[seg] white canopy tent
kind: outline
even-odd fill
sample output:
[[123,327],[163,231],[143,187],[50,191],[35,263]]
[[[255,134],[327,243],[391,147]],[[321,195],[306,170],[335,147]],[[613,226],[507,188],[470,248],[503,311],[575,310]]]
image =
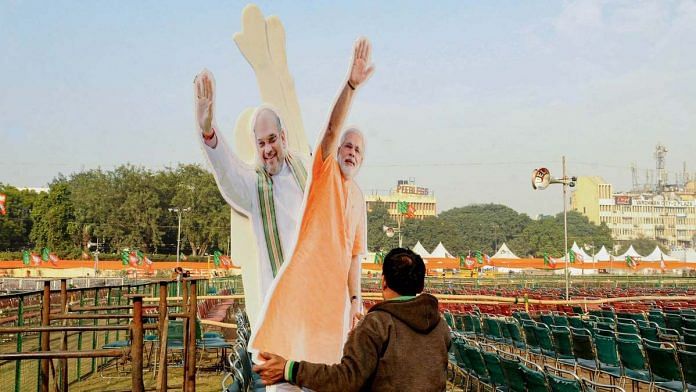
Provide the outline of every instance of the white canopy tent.
[[592,262],[592,256],[586,253],[583,249],[578,246],[576,242],[573,242],[573,244],[571,248],[575,254],[580,256],[581,257],[583,262]]
[[670,252],[670,256],[676,259],[676,260],[690,262],[696,262],[696,250],[691,248],[689,249],[683,249]]
[[606,246],[602,246],[602,247],[594,256],[594,260],[597,261],[610,261],[612,256],[609,253],[605,247]]
[[414,247],[412,249],[413,252],[419,255],[423,258],[433,257],[423,246],[419,240]]
[[679,260],[666,254],[657,246],[656,247],[653,251],[653,252],[646,256],[641,259],[643,261],[658,261],[662,260],[669,261],[675,261]]
[[429,257],[434,258],[454,258],[454,256],[448,252],[442,243],[441,241],[431,253]]
[[491,255],[491,259],[519,259],[519,257],[514,254],[507,246],[504,242],[496,253],[492,256]]
[[641,255],[634,249],[632,245],[630,245],[630,246],[626,252],[621,255],[615,257],[620,260],[625,260],[626,256],[630,256],[633,258],[639,258],[644,259],[642,255]]

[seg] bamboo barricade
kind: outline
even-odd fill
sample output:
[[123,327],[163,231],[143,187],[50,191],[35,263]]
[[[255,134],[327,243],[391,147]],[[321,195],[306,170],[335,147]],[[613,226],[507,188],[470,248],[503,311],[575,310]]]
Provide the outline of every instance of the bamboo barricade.
[[[50,385],[50,371],[53,367],[52,359],[59,360],[59,374],[54,374],[55,389],[62,392],[68,391],[68,359],[81,358],[102,358],[130,356],[132,364],[131,377],[131,392],[145,392],[143,377],[144,330],[158,330],[160,338],[160,372],[157,381],[157,391],[166,391],[170,388],[167,384],[166,345],[169,318],[181,318],[184,322],[184,374],[183,391],[188,392],[195,392],[196,364],[196,342],[197,290],[196,279],[182,279],[184,298],[183,304],[170,305],[167,301],[167,285],[172,281],[159,281],[158,314],[145,314],[145,318],[158,318],[158,324],[145,324],[143,320],[144,293],[125,294],[132,302],[132,306],[98,306],[95,296],[95,306],[71,306],[68,300],[67,279],[61,279],[60,294],[60,307],[58,312],[51,312],[51,281],[44,281],[40,310],[41,322],[40,326],[32,326],[0,327],[0,334],[36,332],[40,333],[40,351],[34,352],[0,353],[0,360],[21,360],[39,359],[39,391],[48,392]],[[71,350],[67,349],[67,332],[114,331],[130,331],[130,349]],[[50,343],[50,333],[62,333],[61,350],[51,352]],[[130,325],[97,325],[96,320],[131,319]],[[95,325],[67,325],[67,320],[95,320]],[[132,310],[130,314],[98,314],[98,311]],[[168,313],[168,306],[183,306],[183,311],[178,313]],[[61,325],[51,326],[51,320],[62,321]],[[94,312],[94,313],[71,314],[67,311]]]

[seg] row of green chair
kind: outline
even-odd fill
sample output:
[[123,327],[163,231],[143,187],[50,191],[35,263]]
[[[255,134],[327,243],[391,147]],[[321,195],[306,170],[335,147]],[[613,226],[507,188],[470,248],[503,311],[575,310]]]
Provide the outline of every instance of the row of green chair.
[[453,382],[453,389],[457,382],[456,374],[461,374],[463,387],[465,391],[475,384],[477,390],[487,386],[494,390],[504,392],[593,392],[599,389],[623,392],[623,388],[616,386],[599,384],[589,380],[580,381],[576,374],[546,365],[542,368],[537,364],[519,356],[495,349],[495,347],[460,338],[456,338],[453,343],[455,375]]

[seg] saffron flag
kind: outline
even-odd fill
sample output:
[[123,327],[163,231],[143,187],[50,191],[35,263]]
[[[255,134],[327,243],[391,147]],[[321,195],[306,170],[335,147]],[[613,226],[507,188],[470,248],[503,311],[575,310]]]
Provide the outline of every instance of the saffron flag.
[[48,258],[50,263],[54,266],[58,266],[59,257],[54,253],[49,253],[49,257]]
[[576,253],[575,256],[577,261],[581,262],[579,263],[584,263],[584,258],[581,253]]
[[473,257],[469,256],[467,256],[465,260],[466,267],[469,269],[473,269],[473,267],[475,264],[475,260]]
[[139,262],[139,260],[136,252],[134,251],[132,252],[130,252],[128,259],[129,264],[133,267],[137,267]]
[[221,255],[220,260],[221,261],[223,266],[225,269],[229,269],[231,266],[231,259],[230,257],[225,255]]
[[660,257],[660,267],[663,273],[665,271],[666,267],[663,256],[663,254],[661,254]]
[[554,268],[555,267],[557,262],[556,261],[553,257],[548,256],[548,255],[545,251],[544,253],[544,265],[546,265],[552,268]]
[[414,205],[411,203],[409,203],[407,209],[406,217],[409,218],[415,218],[415,210],[416,212]]
[[492,262],[490,256],[488,254],[484,254],[484,259],[486,264],[492,264]]
[[5,215],[6,215],[7,212],[6,207],[6,195],[4,194],[0,194],[0,214]]
[[41,257],[38,255],[34,253],[31,253],[31,259],[34,266],[40,266],[41,264]]

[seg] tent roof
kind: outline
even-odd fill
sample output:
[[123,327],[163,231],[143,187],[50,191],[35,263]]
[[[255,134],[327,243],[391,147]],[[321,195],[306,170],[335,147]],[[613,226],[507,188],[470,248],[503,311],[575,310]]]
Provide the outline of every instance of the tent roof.
[[677,259],[681,261],[694,262],[696,262],[696,250],[694,249],[688,248],[690,249],[684,249],[670,252],[670,256]]
[[615,257],[619,258],[617,259],[622,259],[622,260],[626,258],[626,256],[636,257],[643,258],[643,256],[638,253],[633,247],[631,244],[630,246],[626,252],[621,255]]
[[594,256],[594,260],[597,261],[609,261],[611,258],[611,256],[605,247],[606,246],[602,246],[602,247]]
[[499,249],[491,258],[492,259],[500,258],[501,259],[519,259],[519,257],[514,254],[507,246],[504,242]]
[[578,246],[576,242],[574,242],[571,248],[575,253],[576,255],[580,255],[582,258],[584,263],[585,262],[591,262],[593,257],[586,253],[583,249]]
[[678,260],[666,254],[657,246],[656,247],[650,254],[646,256],[641,259],[643,261],[659,261],[662,259],[666,261],[671,261]]
[[430,257],[435,258],[454,258],[446,249],[442,243],[441,241],[432,252],[431,251]]
[[427,252],[427,251],[423,246],[419,240],[414,247],[412,249],[413,252],[419,255],[423,258],[431,257],[431,254]]

